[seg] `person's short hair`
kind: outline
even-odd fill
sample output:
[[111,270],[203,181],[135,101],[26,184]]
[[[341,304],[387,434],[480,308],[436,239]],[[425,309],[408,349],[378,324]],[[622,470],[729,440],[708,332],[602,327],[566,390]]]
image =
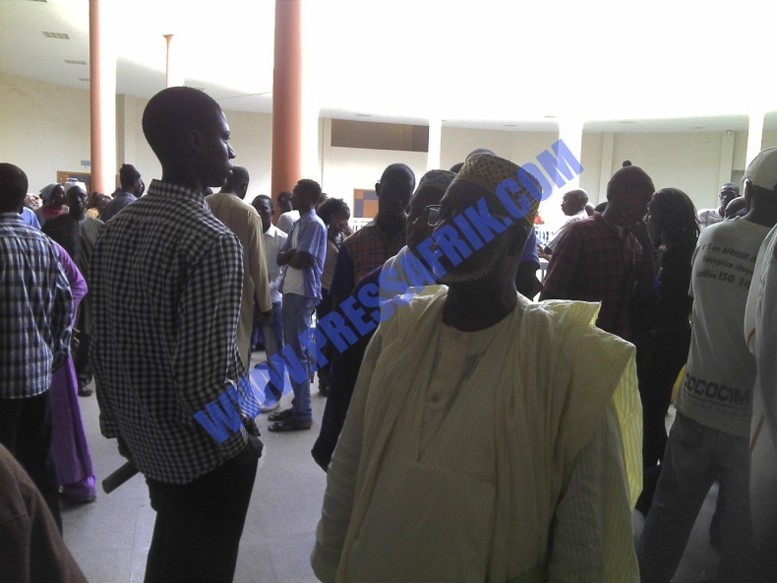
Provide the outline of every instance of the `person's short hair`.
[[580,189],[575,189],[569,191],[565,194],[574,198],[579,201],[580,204],[583,208],[589,199],[587,194],[584,190]]
[[636,166],[630,165],[621,168],[614,173],[607,186],[607,199],[610,200],[612,196],[624,192],[628,192],[642,188],[649,189],[652,193],[654,190],[653,182],[649,175],[642,169]]
[[386,167],[381,176],[380,181],[382,183],[396,177],[408,178],[411,183],[411,190],[415,188],[415,174],[409,166],[403,163],[393,163]]
[[311,179],[301,179],[297,182],[297,186],[302,189],[306,192],[311,195],[311,202],[314,207],[316,205],[321,195],[322,191],[321,187],[318,182]]
[[19,211],[24,202],[27,193],[28,185],[28,179],[25,173],[18,167],[9,163],[0,163],[0,212],[4,212]]
[[202,91],[188,87],[171,87],[161,91],[152,97],[146,106],[143,114],[142,123],[143,132],[151,148],[160,160],[166,160],[174,153],[177,142],[193,129],[204,130],[213,118],[212,114],[221,114],[222,110],[215,100]]
[[339,212],[346,212],[351,213],[347,203],[343,199],[333,198],[327,198],[318,206],[316,211],[318,215],[328,227],[331,222],[332,217]]
[[120,179],[120,183],[123,188],[132,188],[137,180],[140,179],[141,175],[133,165],[129,164],[123,164],[120,169],[119,174]]
[[464,161],[456,163],[450,167],[450,171],[456,173],[460,171],[464,164]]
[[237,189],[241,188],[243,184],[246,184],[251,180],[247,169],[241,166],[233,165],[232,170],[226,182],[222,188],[222,191],[227,192],[236,192]]

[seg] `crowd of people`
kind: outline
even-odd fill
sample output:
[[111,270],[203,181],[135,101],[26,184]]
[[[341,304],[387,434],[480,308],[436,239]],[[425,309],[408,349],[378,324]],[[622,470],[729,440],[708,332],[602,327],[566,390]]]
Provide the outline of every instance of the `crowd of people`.
[[[146,191],[140,172],[129,163],[120,167],[120,186],[112,196],[88,195],[82,183],[51,184],[31,198],[23,169],[0,163],[0,276],[4,321],[0,405],[0,571],[19,581],[85,581],[61,539],[60,502],[85,503],[95,500],[95,478],[77,399],[96,391],[101,432],[146,480],[156,518],[144,580],[231,582],[263,445],[256,420],[233,395],[244,392],[259,345],[266,355],[262,405],[271,432],[309,431],[314,424],[310,390],[315,376],[327,402],[312,456],[328,478],[310,564],[322,582],[464,581],[670,582],[678,566],[701,505],[715,480],[719,483],[718,505],[710,534],[720,554],[719,582],[771,581],[776,570],[777,413],[772,359],[777,228],[777,149],[764,150],[747,167],[742,185],[722,185],[719,208],[698,210],[681,189],[656,186],[646,170],[627,162],[608,181],[605,204],[594,211],[580,188],[564,193],[561,208],[567,219],[546,243],[538,245],[534,222],[544,194],[539,182],[513,162],[480,148],[449,170],[431,170],[418,179],[405,163],[389,164],[375,185],[379,209],[371,223],[352,233],[348,205],[305,177],[275,199],[261,194],[248,203],[249,172],[234,163],[228,121],[216,102],[201,91],[177,86],[152,97],[143,114],[143,131],[163,170]],[[219,438],[202,423],[203,410],[229,430]],[[632,535],[632,510],[647,517],[638,541]],[[673,398],[677,415],[667,435],[666,420]],[[541,256],[550,262],[541,282],[537,275]],[[288,386],[293,394],[290,408],[279,407]]]

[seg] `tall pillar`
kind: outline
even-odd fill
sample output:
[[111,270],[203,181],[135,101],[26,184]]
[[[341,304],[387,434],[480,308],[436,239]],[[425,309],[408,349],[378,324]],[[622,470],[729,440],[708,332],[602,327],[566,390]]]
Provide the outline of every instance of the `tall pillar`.
[[[560,120],[559,127],[559,139],[564,142],[568,149],[578,161],[582,161],[582,146],[583,124],[582,120],[573,118],[567,118],[565,117]],[[573,173],[572,177],[561,190],[565,192],[574,189],[579,188],[580,183],[579,174]]]
[[167,88],[177,86],[182,86],[185,84],[184,79],[179,66],[179,62],[177,58],[177,53],[174,40],[174,34],[165,34],[164,36],[166,44],[166,54],[165,85]]
[[[731,180],[734,156],[734,144],[735,138],[733,130],[726,130],[721,136],[721,153],[719,169],[719,185]],[[716,193],[712,206],[719,204]]]
[[115,188],[116,178],[116,61],[109,9],[112,0],[90,0],[90,114],[91,154],[91,190],[110,194]]
[[428,120],[429,126],[428,148],[427,165],[427,170],[440,169],[441,159],[441,142],[442,120],[438,118],[431,118]]
[[593,206],[606,201],[607,186],[613,173],[614,147],[614,138],[615,134],[611,132],[607,132],[603,134],[601,159],[600,171],[599,188],[598,196]]
[[290,190],[301,177],[302,145],[302,69],[301,0],[276,0],[275,24],[272,151],[272,162],[271,195],[276,202],[278,193],[284,190]]
[[113,193],[116,183],[116,54],[114,50],[114,37],[112,33],[110,9],[111,1],[89,0],[89,45],[90,105],[92,173],[92,190],[105,193]]
[[749,117],[745,169],[762,149],[762,138],[765,114],[763,110],[749,113]]

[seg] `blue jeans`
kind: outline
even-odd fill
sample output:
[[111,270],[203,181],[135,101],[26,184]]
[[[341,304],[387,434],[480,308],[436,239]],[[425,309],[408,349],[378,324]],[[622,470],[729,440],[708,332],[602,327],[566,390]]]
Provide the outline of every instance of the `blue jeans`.
[[726,503],[721,520],[721,554],[718,582],[725,583],[752,581],[749,570],[753,564],[753,546],[749,504],[748,438],[735,436],[703,425],[679,413],[671,429],[660,475],[649,514],[637,548],[642,583],[668,583],[679,565],[694,523],[709,490],[717,476],[721,487],[726,493]]
[[[284,334],[286,345],[309,371],[312,363],[308,349],[312,318],[317,301],[313,298],[295,294],[284,294],[282,310]],[[295,419],[303,422],[312,421],[312,409],[310,393],[310,383],[309,374],[303,375],[292,375],[291,382],[294,395],[293,406],[293,411]]]

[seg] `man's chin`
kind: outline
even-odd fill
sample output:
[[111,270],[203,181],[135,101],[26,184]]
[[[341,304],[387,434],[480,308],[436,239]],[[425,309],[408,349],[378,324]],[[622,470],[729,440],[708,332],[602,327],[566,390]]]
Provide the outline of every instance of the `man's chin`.
[[459,268],[453,268],[446,272],[442,277],[438,277],[438,280],[445,285],[466,284],[470,284],[487,278],[491,273],[495,267],[496,261],[492,259],[486,262],[481,266],[477,268],[463,270]]

